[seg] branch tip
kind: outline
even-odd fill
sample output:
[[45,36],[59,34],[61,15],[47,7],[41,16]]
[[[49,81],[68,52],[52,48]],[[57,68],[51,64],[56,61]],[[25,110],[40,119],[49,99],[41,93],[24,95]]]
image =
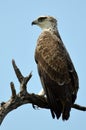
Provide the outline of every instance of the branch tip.
[[26,86],[29,80],[30,80],[32,76],[32,71],[29,75],[24,78],[24,83]]
[[29,75],[29,78],[33,77],[32,76],[32,70]]
[[86,107],[84,106],[79,105],[77,104],[73,104],[72,108],[83,111],[86,111]]
[[12,60],[12,62],[13,68],[17,77],[19,82],[21,83],[24,77],[23,76],[20,70],[17,66],[14,60]]
[[13,58],[12,60],[12,64],[15,64],[15,60]]

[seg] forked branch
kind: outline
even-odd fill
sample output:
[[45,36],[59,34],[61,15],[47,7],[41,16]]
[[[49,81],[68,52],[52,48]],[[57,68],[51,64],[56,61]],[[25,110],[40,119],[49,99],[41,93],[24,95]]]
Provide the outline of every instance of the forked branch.
[[[21,105],[28,104],[32,104],[32,106],[36,105],[36,106],[41,108],[50,109],[47,101],[46,97],[40,96],[36,94],[32,93],[32,94],[27,92],[27,84],[31,78],[32,77],[32,73],[31,72],[28,76],[24,77],[19,69],[16,64],[14,60],[12,60],[12,64],[16,75],[20,84],[20,91],[17,95],[15,87],[13,82],[10,83],[11,90],[12,94],[11,98],[6,102],[2,102],[0,108],[0,124],[1,124],[6,115],[13,110],[21,106]],[[76,109],[78,110],[85,111],[86,111],[86,107],[78,105],[79,104],[75,104],[71,107]]]

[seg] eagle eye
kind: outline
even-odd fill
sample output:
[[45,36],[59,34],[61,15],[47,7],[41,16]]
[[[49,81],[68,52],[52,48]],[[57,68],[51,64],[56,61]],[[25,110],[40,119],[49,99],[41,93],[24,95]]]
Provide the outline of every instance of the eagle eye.
[[45,17],[40,17],[39,19],[38,17],[38,22],[42,22],[47,18]]

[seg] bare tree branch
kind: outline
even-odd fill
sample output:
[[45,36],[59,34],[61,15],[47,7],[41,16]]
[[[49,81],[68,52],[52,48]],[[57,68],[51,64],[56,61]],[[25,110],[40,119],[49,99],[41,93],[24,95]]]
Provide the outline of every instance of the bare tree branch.
[[73,104],[72,108],[74,108],[78,110],[85,111],[86,111],[86,107],[84,106],[79,105],[77,104]]
[[[41,108],[50,109],[47,101],[46,97],[40,96],[33,93],[31,94],[27,92],[27,84],[30,79],[31,79],[32,75],[31,72],[28,76],[24,77],[19,69],[16,64],[14,60],[12,60],[12,63],[14,70],[19,82],[20,82],[20,92],[17,94],[16,95],[16,90],[13,82],[10,83],[11,90],[12,94],[11,98],[6,102],[2,102],[0,108],[0,124],[1,124],[7,114],[13,110],[21,106],[21,105],[28,104],[32,104],[33,106],[36,105],[36,106]],[[74,104],[72,107],[72,108],[83,111],[86,111],[86,107],[78,105],[79,104]]]

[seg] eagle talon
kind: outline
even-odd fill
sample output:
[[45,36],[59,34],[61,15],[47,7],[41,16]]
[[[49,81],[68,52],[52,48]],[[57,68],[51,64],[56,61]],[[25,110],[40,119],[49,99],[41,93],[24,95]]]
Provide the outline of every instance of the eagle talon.
[[36,110],[38,109],[38,106],[37,106],[33,104],[32,103],[32,107]]

